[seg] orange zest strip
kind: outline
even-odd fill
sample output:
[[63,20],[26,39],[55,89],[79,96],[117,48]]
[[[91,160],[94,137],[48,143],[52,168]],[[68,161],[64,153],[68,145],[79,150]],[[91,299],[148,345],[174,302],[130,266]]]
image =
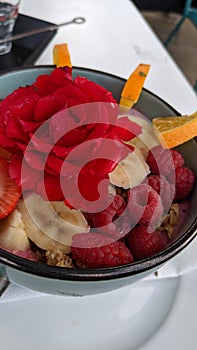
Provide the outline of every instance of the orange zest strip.
[[188,141],[197,136],[197,111],[191,115],[177,116],[164,117],[158,118],[160,117],[152,119],[153,126],[155,133],[159,140],[161,144],[164,148],[172,148],[184,143]]
[[146,78],[150,69],[150,65],[146,64],[139,64],[137,67],[130,76],[126,82],[121,93],[120,105],[125,107],[129,109],[138,101],[140,95]]
[[68,44],[64,43],[62,44],[58,44],[54,46],[53,51],[53,62],[56,67],[62,67],[67,66],[72,67],[72,65],[69,51],[68,46]]

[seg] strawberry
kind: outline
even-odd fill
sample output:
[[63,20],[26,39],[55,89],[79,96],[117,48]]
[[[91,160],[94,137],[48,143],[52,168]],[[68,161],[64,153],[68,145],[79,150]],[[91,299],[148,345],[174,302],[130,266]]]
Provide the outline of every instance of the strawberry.
[[9,175],[9,163],[8,159],[0,158],[0,219],[1,219],[7,216],[14,210],[19,199],[21,195],[21,190],[14,180],[11,179]]
[[127,243],[133,255],[135,260],[140,260],[151,256],[159,252],[166,247],[169,242],[169,238],[167,232],[165,231],[160,231],[156,230],[151,232],[148,232],[148,230],[146,226],[136,226],[131,230],[127,239]]

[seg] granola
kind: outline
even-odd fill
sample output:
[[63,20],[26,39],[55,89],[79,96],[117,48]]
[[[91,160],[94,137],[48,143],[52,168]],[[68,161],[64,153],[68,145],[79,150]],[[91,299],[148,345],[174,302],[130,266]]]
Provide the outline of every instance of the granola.
[[54,248],[56,247],[51,246],[46,252],[45,254],[46,258],[46,264],[56,266],[72,268],[73,266],[72,258],[66,254],[61,251],[63,250],[59,249]]

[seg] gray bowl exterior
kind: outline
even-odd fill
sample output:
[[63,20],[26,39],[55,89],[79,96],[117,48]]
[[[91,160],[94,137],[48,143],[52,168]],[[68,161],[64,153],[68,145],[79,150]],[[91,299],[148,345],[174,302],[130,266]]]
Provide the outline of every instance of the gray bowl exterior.
[[[106,292],[125,286],[145,277],[158,269],[166,261],[175,255],[189,243],[191,239],[183,240],[183,244],[175,249],[173,254],[166,254],[166,258],[159,260],[155,263],[150,264],[146,262],[144,269],[135,270],[135,272],[121,274],[121,267],[120,270],[120,277],[117,272],[116,275],[109,278],[102,278],[98,271],[92,278],[88,279],[85,273],[79,279],[71,278],[67,279],[60,274],[53,277],[47,277],[47,274],[41,274],[36,272],[30,273],[20,268],[15,259],[2,258],[0,252],[0,261],[3,265],[4,271],[11,282],[38,291],[51,294],[64,295],[81,296],[101,293]],[[35,81],[36,77],[42,74],[49,74],[55,68],[52,66],[39,66],[19,69],[12,72],[0,75],[0,99],[5,97],[12,91],[20,86],[28,85]],[[151,119],[157,116],[166,116],[178,114],[175,110],[159,98],[144,89],[143,90],[139,100],[135,107],[140,112],[144,114]],[[96,82],[111,91],[114,97],[119,101],[120,93],[125,83],[124,79],[111,75],[83,68],[73,68],[73,77],[80,75],[86,77],[91,80]],[[191,167],[193,171],[197,174],[197,164],[196,160],[197,150],[197,144],[191,140],[178,148],[187,160],[187,165]],[[196,187],[191,200],[192,205],[187,221],[182,229],[183,232],[192,225],[196,218],[197,198]],[[195,236],[193,231],[193,237]]]
[[109,292],[116,289],[124,287],[133,283],[147,276],[152,272],[153,272],[157,269],[155,268],[148,271],[131,276],[121,278],[117,278],[112,280],[86,281],[77,281],[67,280],[55,279],[34,275],[6,266],[5,267],[6,275],[10,281],[21,286],[37,291],[48,294],[63,295],[72,296],[76,297],[83,296],[98,294]]

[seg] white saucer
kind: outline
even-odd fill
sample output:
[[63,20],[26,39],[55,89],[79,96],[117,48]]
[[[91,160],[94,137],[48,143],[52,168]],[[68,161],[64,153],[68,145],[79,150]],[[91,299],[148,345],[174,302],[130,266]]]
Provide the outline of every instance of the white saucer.
[[196,349],[197,335],[196,324],[197,326],[197,296],[196,292],[197,288],[197,270],[184,275],[180,279],[179,290],[172,308],[166,320],[161,327],[146,344],[138,350],[167,350],[165,349],[174,350],[186,350],[184,349],[194,350]]
[[[0,348],[7,350],[20,350],[25,348],[29,350],[36,350],[45,349],[52,350],[56,349],[61,350],[140,350],[186,350],[184,349],[195,350],[197,337],[196,327],[197,313],[197,298],[196,294],[197,286],[197,271],[177,275],[178,267],[195,254],[197,243],[196,239],[186,251],[167,268],[169,277],[163,279],[161,270],[161,279],[151,278],[109,293],[85,297],[72,297],[50,296],[42,294],[16,301],[5,301],[0,304]],[[173,268],[176,273],[173,278]]]
[[47,348],[53,350],[58,343],[58,350],[62,350],[66,348],[70,350],[87,350],[91,349],[122,350],[129,350],[136,349],[143,344],[155,333],[165,320],[169,313],[175,301],[179,287],[179,278],[174,278],[167,281],[139,283],[117,291],[97,296],[73,298],[71,297],[60,297],[42,296],[32,299],[21,301],[1,304],[0,339],[2,349],[11,350],[23,349],[24,344],[28,345],[28,350]]

